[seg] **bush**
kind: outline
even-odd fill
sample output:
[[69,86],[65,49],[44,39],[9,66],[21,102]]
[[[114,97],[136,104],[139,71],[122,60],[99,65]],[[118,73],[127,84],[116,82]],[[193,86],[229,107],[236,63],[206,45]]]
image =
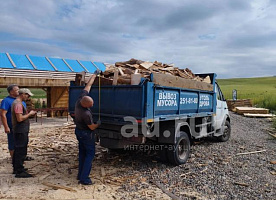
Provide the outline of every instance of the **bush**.
[[41,102],[40,98],[39,100],[38,98],[37,101],[35,103],[35,108],[37,109],[42,107]]

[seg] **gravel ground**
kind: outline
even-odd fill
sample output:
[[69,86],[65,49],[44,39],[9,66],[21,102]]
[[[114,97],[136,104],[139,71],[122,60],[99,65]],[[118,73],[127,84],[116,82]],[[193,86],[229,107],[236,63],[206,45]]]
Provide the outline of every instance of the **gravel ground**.
[[[156,182],[181,199],[276,199],[276,166],[269,162],[276,159],[276,140],[271,138],[264,130],[272,125],[265,119],[247,118],[231,113],[231,118],[232,134],[230,140],[223,143],[219,143],[209,139],[199,142],[192,146],[191,156],[186,164],[177,167],[163,164],[155,161],[154,155],[150,155],[140,152],[129,152],[120,155],[121,162],[114,166],[119,168],[128,165],[132,165],[126,171],[122,172],[130,176],[136,175],[146,182],[133,182],[130,180],[120,188],[118,190],[118,194],[122,193],[126,194],[121,199],[149,199],[139,192],[141,189],[146,188]],[[266,150],[257,154],[237,155],[238,153],[258,151]]]
[[[0,199],[123,199],[171,199],[162,189],[168,191],[175,196],[175,199],[265,199],[276,199],[276,165],[269,162],[276,160],[276,141],[263,130],[271,126],[267,119],[261,119],[247,118],[231,113],[232,134],[230,140],[223,143],[219,143],[211,139],[206,139],[195,143],[191,149],[191,155],[186,164],[179,166],[173,166],[169,164],[159,162],[155,152],[129,151],[119,152],[110,152],[106,149],[98,146],[90,178],[96,183],[92,186],[86,186],[78,185],[76,178],[77,172],[77,143],[74,133],[74,127],[63,121],[52,120],[56,123],[43,121],[43,126],[38,123],[32,123],[30,136],[29,155],[36,159],[25,164],[36,177],[27,180],[15,179],[11,173],[11,165],[7,149],[6,138],[1,136],[0,161]],[[72,188],[76,191],[68,191],[61,189],[56,190],[43,184],[43,181]],[[250,152],[263,151],[255,154],[237,155],[239,153]],[[64,122],[65,126],[61,126]]]

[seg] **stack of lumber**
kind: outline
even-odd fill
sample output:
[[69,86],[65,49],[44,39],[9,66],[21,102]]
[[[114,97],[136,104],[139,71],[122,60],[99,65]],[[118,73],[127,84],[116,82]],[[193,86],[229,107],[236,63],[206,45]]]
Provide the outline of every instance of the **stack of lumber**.
[[[112,85],[125,84],[127,85],[132,84],[134,85],[139,83],[142,78],[150,79],[150,74],[163,74],[162,79],[170,79],[170,82],[177,82],[179,83],[184,80],[190,80],[192,84],[187,85],[196,85],[190,89],[195,89],[212,90],[213,88],[211,84],[210,76],[202,77],[197,76],[188,68],[184,69],[180,69],[172,64],[163,64],[157,61],[153,62],[150,62],[138,60],[132,58],[128,61],[122,62],[116,62],[115,65],[109,65],[103,73],[104,82],[108,82],[108,80],[112,81]],[[156,84],[164,86],[170,86],[181,87],[188,84],[177,84],[175,85],[171,84],[167,85],[160,82],[156,83]],[[207,85],[209,86],[202,87],[200,83],[203,85]],[[177,77],[176,79],[171,77]]]
[[239,114],[243,115],[247,117],[256,117],[260,118],[258,117],[267,118],[271,118],[275,115],[269,114],[269,109],[262,108],[248,107],[236,107],[235,110],[237,114]]
[[235,109],[237,107],[252,107],[253,105],[253,101],[250,99],[241,99],[235,100],[229,99],[231,100],[227,100],[227,102],[228,110],[233,111],[233,109]]

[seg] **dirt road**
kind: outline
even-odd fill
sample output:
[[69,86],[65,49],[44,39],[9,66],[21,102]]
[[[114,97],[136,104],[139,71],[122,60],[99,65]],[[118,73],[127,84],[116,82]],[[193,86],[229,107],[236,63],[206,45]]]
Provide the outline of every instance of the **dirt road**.
[[[98,146],[92,170],[91,177],[95,184],[91,186],[78,185],[76,178],[77,172],[77,142],[75,138],[73,126],[64,119],[48,120],[44,121],[42,126],[38,123],[31,123],[31,129],[29,147],[29,153],[35,160],[26,162],[26,166],[35,177],[28,179],[18,179],[14,177],[7,149],[6,137],[2,131],[0,140],[1,144],[0,153],[0,199],[171,199],[168,194],[180,199],[275,199],[276,193],[276,165],[271,162],[276,160],[276,140],[271,138],[263,129],[269,128],[270,124],[267,120],[246,118],[231,113],[232,135],[230,140],[225,143],[218,143],[211,139],[207,139],[196,143],[192,147],[192,152],[187,164],[176,167],[159,162],[155,152],[134,151],[118,152],[108,152],[108,150]],[[257,151],[251,154],[239,154]]]

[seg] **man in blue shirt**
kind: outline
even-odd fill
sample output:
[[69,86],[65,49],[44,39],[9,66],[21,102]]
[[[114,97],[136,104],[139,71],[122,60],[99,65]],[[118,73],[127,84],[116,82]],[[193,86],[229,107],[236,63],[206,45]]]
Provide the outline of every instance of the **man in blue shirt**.
[[5,133],[7,133],[8,141],[8,147],[10,154],[11,158],[13,158],[14,148],[14,141],[12,129],[12,125],[11,108],[13,102],[19,94],[19,89],[18,85],[14,84],[7,86],[7,90],[9,94],[9,96],[8,96],[2,100],[0,108],[1,110],[1,118]]

